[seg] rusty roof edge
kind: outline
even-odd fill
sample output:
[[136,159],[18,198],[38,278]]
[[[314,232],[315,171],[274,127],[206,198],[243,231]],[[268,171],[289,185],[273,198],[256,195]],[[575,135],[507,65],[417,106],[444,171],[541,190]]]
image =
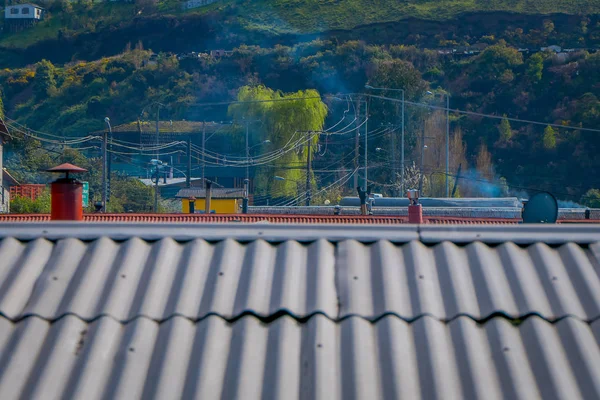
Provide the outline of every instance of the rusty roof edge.
[[302,242],[309,242],[324,239],[334,242],[353,239],[362,242],[374,242],[380,240],[387,240],[398,243],[403,243],[413,240],[419,240],[430,245],[441,242],[468,243],[476,241],[493,244],[508,242],[520,244],[529,244],[541,242],[553,245],[571,242],[582,244],[600,242],[600,224],[586,225],[519,225],[497,226],[475,225],[379,225],[375,226],[319,224],[277,224],[261,223],[249,224],[227,223],[209,224],[171,223],[153,224],[149,223],[57,222],[0,223],[0,238],[11,237],[23,241],[45,238],[52,240],[67,238],[77,238],[83,240],[92,240],[102,237],[107,237],[117,240],[124,240],[135,237],[150,241],[171,238],[178,241],[186,241],[199,238],[211,241],[230,239],[244,242],[260,239],[272,242],[295,240]]

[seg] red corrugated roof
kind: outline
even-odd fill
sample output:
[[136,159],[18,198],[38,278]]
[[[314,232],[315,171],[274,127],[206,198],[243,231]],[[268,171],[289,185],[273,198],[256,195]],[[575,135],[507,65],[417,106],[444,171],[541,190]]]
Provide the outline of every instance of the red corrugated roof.
[[[334,224],[401,224],[408,223],[408,218],[404,216],[335,216],[301,215],[245,214],[213,214],[209,215],[199,214],[103,214],[84,214],[84,222],[126,222],[137,223],[141,222],[152,223],[224,223],[229,222],[252,223],[266,222],[271,223]],[[427,217],[423,217],[427,223],[444,224],[476,224],[480,223],[491,224],[514,224],[520,221],[516,219],[482,218]],[[2,214],[0,218],[0,222],[44,222],[50,220],[50,214]]]

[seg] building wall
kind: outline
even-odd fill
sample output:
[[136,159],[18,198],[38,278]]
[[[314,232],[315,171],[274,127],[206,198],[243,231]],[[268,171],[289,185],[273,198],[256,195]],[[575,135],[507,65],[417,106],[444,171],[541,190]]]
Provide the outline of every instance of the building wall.
[[[211,210],[213,210],[218,214],[234,214],[239,212],[239,205],[240,200],[236,199],[211,199]],[[197,199],[194,203],[196,212],[203,211],[205,210],[205,199]],[[182,199],[182,213],[189,213],[189,199]]]
[[[37,20],[42,19],[43,14],[43,10],[28,4],[18,5],[10,6],[6,7],[5,12],[5,18],[10,20],[19,19],[35,19]],[[28,10],[24,14],[23,10]]]
[[10,193],[8,189],[3,187],[1,187],[0,204],[0,213],[9,213],[10,211]]

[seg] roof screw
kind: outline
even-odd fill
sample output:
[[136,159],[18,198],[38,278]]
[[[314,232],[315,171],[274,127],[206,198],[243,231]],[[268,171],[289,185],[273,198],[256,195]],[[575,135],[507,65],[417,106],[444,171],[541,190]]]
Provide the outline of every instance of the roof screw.
[[218,274],[219,276],[223,276],[225,274],[223,272],[219,272]]
[[353,277],[354,280],[358,280],[358,277],[356,276]]
[[504,352],[508,352],[509,351],[509,347],[504,347],[503,350]]
[[129,350],[130,352],[134,352],[136,350],[132,347],[130,347]]
[[55,280],[57,280],[59,279],[55,276],[54,275],[53,280],[57,281]]
[[122,278],[126,278],[126,275],[124,274],[121,275]]
[[554,281],[556,281],[558,278],[555,276],[553,276],[552,279]]
[[322,344],[320,343],[318,344],[317,345],[318,348],[322,348]]
[[424,276],[423,275],[419,275],[419,279],[424,279]]

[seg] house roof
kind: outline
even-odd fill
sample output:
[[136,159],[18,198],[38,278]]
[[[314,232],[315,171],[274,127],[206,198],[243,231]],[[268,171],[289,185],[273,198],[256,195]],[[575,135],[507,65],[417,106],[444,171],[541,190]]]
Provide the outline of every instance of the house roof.
[[[244,197],[244,190],[235,188],[211,188],[211,198],[218,199],[240,199]],[[199,198],[206,198],[206,190],[203,188],[183,188],[177,193],[176,198],[188,198],[192,197]]]
[[24,3],[20,4],[17,4],[7,5],[7,8],[15,7],[20,6],[31,6],[37,8],[43,9],[45,8],[41,6],[33,3]]
[[12,187],[14,185],[19,185],[19,183],[9,172],[6,168],[3,168],[2,171],[3,177],[2,175],[3,182],[6,181],[8,181]]
[[45,224],[0,224],[0,398],[333,398],[482,398],[600,398],[600,226],[533,225],[523,226],[387,226],[377,227],[317,225],[209,225],[175,224],[162,226],[135,224],[49,223]]
[[[176,185],[186,184],[187,178],[183,177],[184,178],[168,178],[166,179],[167,183],[164,183],[164,179],[159,179],[158,185],[159,187],[163,186]],[[149,186],[154,186],[156,182],[152,179],[140,178],[142,179],[139,179],[144,185]],[[191,178],[191,182],[200,181],[203,179],[201,178]]]

